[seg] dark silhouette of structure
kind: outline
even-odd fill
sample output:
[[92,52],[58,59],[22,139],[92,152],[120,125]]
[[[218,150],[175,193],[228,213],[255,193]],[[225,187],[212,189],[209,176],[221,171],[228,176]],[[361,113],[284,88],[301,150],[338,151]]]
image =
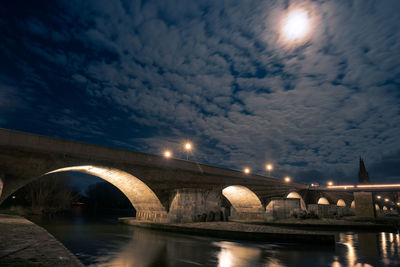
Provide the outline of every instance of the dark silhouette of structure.
[[370,180],[368,173],[366,169],[362,158],[360,156],[360,164],[358,176],[358,184],[369,184],[371,183]]

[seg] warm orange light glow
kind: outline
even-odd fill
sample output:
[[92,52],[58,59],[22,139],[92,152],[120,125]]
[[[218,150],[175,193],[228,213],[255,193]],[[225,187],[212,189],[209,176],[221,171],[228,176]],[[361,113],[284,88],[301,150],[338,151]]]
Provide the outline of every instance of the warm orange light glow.
[[291,178],[287,176],[287,177],[284,178],[284,181],[288,183],[289,182],[291,181]]
[[378,194],[377,199],[381,199],[381,196],[379,195]]
[[249,174],[250,173],[250,169],[249,168],[245,168],[243,171],[245,172],[243,173]]
[[358,188],[379,188],[400,187],[400,184],[372,184],[368,185],[357,185]]
[[269,171],[273,170],[273,165],[271,164],[267,164],[266,167],[267,170]]
[[327,184],[329,186],[333,186],[333,182],[332,181],[328,181]]
[[348,189],[356,187],[353,185],[328,185],[328,189]]
[[164,157],[169,158],[173,155],[172,154],[169,150],[166,150],[164,153]]
[[187,150],[191,150],[192,148],[192,144],[188,142],[185,144],[185,149]]
[[387,198],[384,199],[385,202],[389,202],[389,199]]

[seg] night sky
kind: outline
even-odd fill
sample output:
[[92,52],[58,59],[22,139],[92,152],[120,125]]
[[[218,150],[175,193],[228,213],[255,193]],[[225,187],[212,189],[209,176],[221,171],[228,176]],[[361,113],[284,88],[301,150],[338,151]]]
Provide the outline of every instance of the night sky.
[[[255,173],[266,174],[264,165],[270,161],[275,167],[272,175],[278,177],[289,175],[297,182],[324,182],[330,178],[338,183],[356,183],[359,157],[363,157],[373,183],[400,182],[400,0],[372,1],[265,1],[260,0],[232,1],[169,0],[149,1],[72,1],[32,1],[2,0],[0,6],[0,127],[74,140],[162,155],[165,148],[172,149],[175,158],[185,158],[182,144],[186,140],[193,141],[194,149],[190,159],[217,166],[240,169],[248,165]],[[310,19],[309,36],[302,41],[290,42],[281,35],[282,15],[294,6],[304,7]]]

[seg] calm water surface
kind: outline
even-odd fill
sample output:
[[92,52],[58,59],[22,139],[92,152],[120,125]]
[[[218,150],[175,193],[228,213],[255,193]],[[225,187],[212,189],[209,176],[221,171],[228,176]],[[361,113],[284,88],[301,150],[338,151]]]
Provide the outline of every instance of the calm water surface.
[[44,219],[32,219],[37,223],[49,231],[79,258],[84,264],[94,266],[133,266],[137,267],[148,266],[220,266],[226,267],[289,266],[400,266],[400,233],[373,232],[373,233],[334,232],[337,241],[334,248],[326,248],[317,246],[272,244],[256,242],[247,242],[167,233],[118,224],[115,219],[108,219],[97,217],[74,216],[76,217]]

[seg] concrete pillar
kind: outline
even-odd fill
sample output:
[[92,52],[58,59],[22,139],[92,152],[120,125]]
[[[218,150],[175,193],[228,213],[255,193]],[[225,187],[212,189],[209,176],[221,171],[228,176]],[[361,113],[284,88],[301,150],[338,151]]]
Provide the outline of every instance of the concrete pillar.
[[355,213],[356,217],[358,217],[375,218],[376,216],[372,192],[354,192],[353,195],[354,195],[355,207]]
[[178,189],[175,191],[175,195],[171,203],[168,215],[168,222],[181,223],[199,221],[217,221],[221,220],[221,215],[222,213],[221,208],[222,198],[222,194],[221,190],[210,190],[200,189],[189,188],[185,189]]

